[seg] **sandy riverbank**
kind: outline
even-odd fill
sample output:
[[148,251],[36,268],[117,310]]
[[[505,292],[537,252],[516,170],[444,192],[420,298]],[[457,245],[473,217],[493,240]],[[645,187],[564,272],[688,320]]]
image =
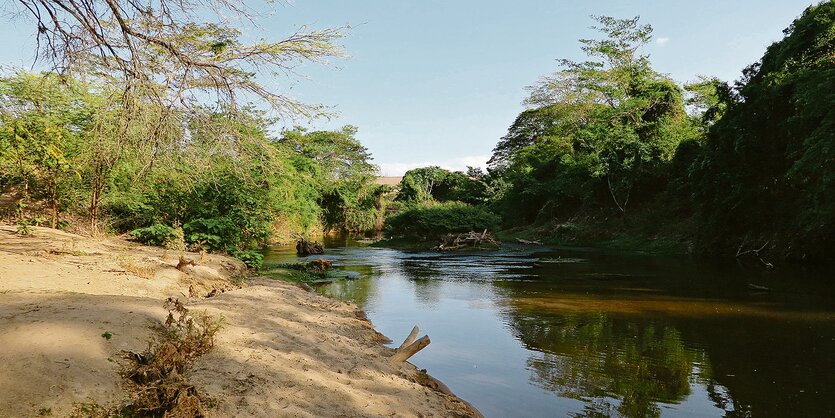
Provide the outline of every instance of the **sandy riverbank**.
[[[224,327],[216,336],[214,348],[193,363],[184,376],[204,401],[209,416],[318,417],[400,416],[407,417],[473,416],[475,412],[457,398],[417,383],[425,380],[410,363],[392,364],[386,358],[393,353],[356,306],[317,295],[280,281],[234,279],[245,272],[242,263],[228,257],[178,252],[138,245],[115,238],[92,239],[39,227],[31,237],[19,237],[12,226],[0,226],[0,362],[5,367],[0,376],[0,417],[41,416],[68,416],[82,405],[116,406],[130,398],[119,372],[126,351],[141,352],[155,336],[153,328],[166,318],[162,303],[170,295],[187,302],[188,308],[224,318]],[[198,262],[180,271],[175,267],[181,254]],[[205,298],[213,289],[218,296]]]

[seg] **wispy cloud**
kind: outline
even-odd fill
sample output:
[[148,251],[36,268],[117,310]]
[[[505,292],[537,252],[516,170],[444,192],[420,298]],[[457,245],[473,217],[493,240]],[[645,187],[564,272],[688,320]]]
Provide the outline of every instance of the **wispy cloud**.
[[386,176],[401,176],[407,171],[415,168],[431,166],[439,166],[448,170],[457,171],[465,171],[468,166],[485,168],[490,157],[489,155],[475,155],[471,156],[456,157],[452,159],[440,161],[410,162],[384,162],[378,163],[381,175]]
[[670,40],[670,38],[666,37],[658,37],[660,38],[656,38],[655,43],[659,46],[665,46]]

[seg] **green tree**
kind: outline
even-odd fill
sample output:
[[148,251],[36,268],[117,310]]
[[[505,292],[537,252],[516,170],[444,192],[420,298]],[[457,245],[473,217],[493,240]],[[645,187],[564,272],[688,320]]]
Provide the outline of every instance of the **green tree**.
[[711,127],[704,153],[692,164],[693,180],[698,182],[694,190],[704,226],[700,246],[707,251],[731,252],[742,246],[761,246],[765,243],[781,248],[784,255],[798,258],[828,257],[835,245],[835,108],[835,1],[830,0],[810,7],[784,31],[786,38],[771,45],[760,61],[746,69],[734,92],[738,100],[730,104],[723,117]]
[[323,224],[327,230],[335,230],[343,232],[365,232],[379,228],[379,220],[382,215],[385,190],[372,182],[376,177],[378,169],[371,161],[372,157],[366,148],[355,138],[358,128],[348,125],[337,131],[317,131],[309,132],[300,127],[283,132],[278,144],[291,152],[298,167],[315,167],[311,172],[314,178],[319,195],[318,202],[321,208]]
[[12,76],[0,79],[0,171],[10,178],[4,180],[21,186],[21,200],[25,202],[33,192],[48,200],[50,208],[51,227],[56,228],[67,182],[80,175],[80,167],[77,158],[81,145],[82,133],[88,129],[91,122],[92,105],[85,86],[68,80],[63,80],[53,74],[42,74],[18,73]]
[[442,202],[455,201],[473,204],[484,203],[487,198],[487,189],[486,176],[481,172],[470,167],[467,173],[451,171],[435,166],[411,169],[404,174],[396,200],[409,203],[418,203],[434,201]]
[[[594,27],[604,35],[604,39],[581,39],[582,49],[589,57],[588,61],[559,60],[563,69],[543,79],[531,89],[531,95],[525,103],[534,106],[555,106],[558,122],[551,123],[549,128],[566,126],[573,137],[571,149],[591,153],[592,174],[603,180],[612,201],[621,212],[625,212],[635,186],[643,176],[650,175],[673,156],[678,143],[692,133],[684,111],[682,94],[678,86],[671,80],[652,69],[647,55],[641,54],[640,49],[651,40],[652,27],[648,25],[639,25],[638,18],[622,19],[601,16],[593,18],[601,25]],[[580,127],[572,132],[571,127]]]

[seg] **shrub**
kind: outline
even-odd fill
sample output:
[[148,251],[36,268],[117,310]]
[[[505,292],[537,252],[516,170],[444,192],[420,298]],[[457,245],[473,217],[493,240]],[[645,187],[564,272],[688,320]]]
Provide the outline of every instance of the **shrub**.
[[220,217],[218,218],[205,218],[195,219],[187,223],[183,226],[186,241],[191,244],[198,244],[201,248],[212,251],[224,250],[229,247],[237,247],[241,240],[241,234],[240,229],[228,217]]
[[164,246],[170,242],[173,242],[177,240],[178,236],[176,229],[166,225],[160,224],[155,224],[151,226],[143,228],[134,229],[130,234],[143,244],[157,246]]
[[259,252],[255,251],[245,251],[233,249],[229,253],[233,256],[239,259],[245,263],[249,268],[257,270],[261,267],[263,263],[264,255]]
[[420,240],[434,239],[444,234],[451,233],[488,230],[495,229],[500,223],[499,216],[482,207],[474,206],[459,202],[446,202],[442,203],[429,203],[408,207],[400,213],[386,220],[386,230],[389,235]]

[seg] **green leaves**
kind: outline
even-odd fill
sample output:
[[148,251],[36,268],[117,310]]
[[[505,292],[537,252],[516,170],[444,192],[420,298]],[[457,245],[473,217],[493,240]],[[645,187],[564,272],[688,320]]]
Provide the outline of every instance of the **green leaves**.
[[436,203],[431,202],[422,204],[409,206],[400,213],[386,220],[386,232],[393,236],[421,240],[434,240],[444,234],[449,233],[490,230],[494,230],[500,223],[500,217],[481,206],[474,206],[459,202]]
[[151,226],[143,228],[135,229],[129,233],[143,244],[157,246],[164,246],[171,241],[177,239],[176,229],[166,225],[156,224]]
[[697,134],[686,117],[681,90],[673,81],[653,70],[647,56],[640,54],[640,48],[651,40],[652,28],[648,25],[639,25],[638,18],[620,19],[594,16],[603,39],[586,39],[579,41],[590,60],[585,61],[559,60],[561,69],[528,89],[532,92],[525,103],[532,107],[521,114],[495,148],[490,164],[513,183],[503,203],[507,209],[537,216],[567,211],[581,204],[614,207],[624,213],[637,185],[651,177],[671,160],[679,143]]

